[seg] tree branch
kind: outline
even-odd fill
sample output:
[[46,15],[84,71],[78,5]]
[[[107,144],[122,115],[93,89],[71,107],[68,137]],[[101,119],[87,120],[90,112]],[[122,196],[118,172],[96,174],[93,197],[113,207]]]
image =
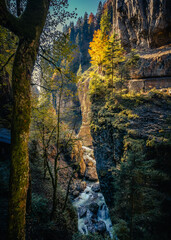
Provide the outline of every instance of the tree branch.
[[21,0],[16,0],[17,10],[17,16],[19,17],[21,14],[21,7],[20,9]]
[[44,59],[50,63],[61,73],[61,69],[57,66],[56,65],[54,62],[43,55],[39,53],[40,56]]
[[17,29],[18,21],[18,19],[9,12],[7,8],[6,1],[4,0],[0,0],[0,25],[1,25],[6,28],[13,32],[14,34],[19,35],[19,33]]
[[53,90],[51,89],[46,87],[38,84],[36,83],[31,83],[31,86],[37,86],[42,88],[50,92]]
[[4,67],[8,64],[15,54],[14,52],[8,59],[5,64],[1,67],[0,72],[3,71]]
[[[46,18],[50,3],[50,0],[27,0],[27,4],[25,10],[21,16],[19,15],[21,17],[16,17],[9,12],[6,5],[6,0],[0,0],[0,25],[10,30],[11,31],[20,38],[27,38],[34,39],[40,35],[43,29],[44,23],[45,25]],[[17,6],[17,16],[20,12],[21,15],[21,11],[19,9],[19,7],[21,0],[16,0]]]

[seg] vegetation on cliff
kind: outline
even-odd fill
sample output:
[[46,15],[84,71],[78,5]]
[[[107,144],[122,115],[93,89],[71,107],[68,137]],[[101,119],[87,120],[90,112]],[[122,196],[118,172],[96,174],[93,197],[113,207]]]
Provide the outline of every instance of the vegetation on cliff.
[[[106,195],[106,199],[110,198],[109,203],[111,207],[111,217],[113,221],[115,230],[119,239],[162,239],[168,239],[169,233],[169,211],[170,202],[168,196],[170,193],[169,189],[170,179],[170,164],[169,160],[171,139],[170,138],[169,118],[171,109],[169,96],[160,92],[153,91],[146,93],[131,94],[120,91],[115,91],[113,96],[109,99],[104,100],[104,95],[94,98],[92,102],[92,115],[91,128],[94,141],[95,153],[97,163],[98,173],[100,180],[102,189]],[[112,194],[108,194],[107,190],[103,189],[104,181],[109,183]],[[103,168],[104,164],[108,164],[108,168]],[[107,156],[110,149],[110,157]],[[106,140],[108,144],[105,144]]]
[[[96,14],[85,12],[84,17],[78,18],[76,25],[72,22],[64,28],[64,33],[58,33],[57,25],[70,17],[75,17],[75,13],[67,13],[68,0],[7,0],[0,0],[0,129],[0,159],[0,196],[0,234],[3,239],[19,239],[104,240],[112,239],[119,240],[166,240],[171,238],[170,228],[171,194],[170,190],[171,108],[171,101],[169,85],[171,69],[170,64],[170,45],[145,51],[147,47],[168,44],[170,35],[169,0],[165,1],[158,7],[158,0],[140,1],[123,1],[106,0],[103,4],[100,0]],[[161,90],[151,89],[155,87]],[[137,48],[139,52],[131,47]],[[92,185],[93,180],[96,184]]]

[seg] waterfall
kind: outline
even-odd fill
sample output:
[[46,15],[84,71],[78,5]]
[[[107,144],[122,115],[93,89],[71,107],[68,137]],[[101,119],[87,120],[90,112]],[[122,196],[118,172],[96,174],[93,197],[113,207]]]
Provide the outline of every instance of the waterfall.
[[[83,192],[80,193],[78,197],[74,199],[73,204],[76,208],[78,213],[78,230],[83,234],[93,233],[98,232],[102,234],[106,232],[109,234],[112,239],[113,239],[113,229],[111,220],[109,215],[109,211],[107,206],[103,195],[100,191],[99,183],[97,179],[94,183],[90,181],[86,181],[87,185]],[[93,157],[93,150],[87,147],[83,147],[84,153],[85,163],[88,162],[92,161],[92,164],[96,164],[96,163]]]

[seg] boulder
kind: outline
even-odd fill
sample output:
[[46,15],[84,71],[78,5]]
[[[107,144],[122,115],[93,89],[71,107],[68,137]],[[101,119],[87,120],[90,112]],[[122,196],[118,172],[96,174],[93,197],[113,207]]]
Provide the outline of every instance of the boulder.
[[95,226],[93,225],[88,225],[87,228],[90,233],[95,233],[96,231]]
[[93,181],[97,181],[98,180],[98,176],[96,170],[96,168],[94,167],[87,167],[86,170],[86,174],[85,175],[88,180]]
[[82,182],[78,184],[77,189],[77,190],[81,192],[84,191],[87,185],[85,181],[82,181]]
[[102,221],[98,221],[100,222],[96,223],[96,231],[100,233],[104,233],[106,230],[106,224]]
[[79,217],[82,218],[86,216],[87,211],[86,207],[80,207],[78,210]]
[[91,189],[93,190],[91,191],[98,192],[100,191],[100,184],[98,183],[96,184],[94,184]]
[[97,214],[99,207],[100,206],[96,203],[94,202],[89,205],[89,209],[92,213]]
[[84,161],[83,154],[82,145],[81,141],[77,141],[77,142],[74,146],[72,150],[71,156],[72,162],[75,162],[73,163],[78,164],[78,162],[80,167],[79,170],[79,175],[80,177],[84,177],[84,176],[86,169],[86,165]]
[[78,197],[80,193],[78,193],[80,192],[76,190],[72,193],[74,197]]

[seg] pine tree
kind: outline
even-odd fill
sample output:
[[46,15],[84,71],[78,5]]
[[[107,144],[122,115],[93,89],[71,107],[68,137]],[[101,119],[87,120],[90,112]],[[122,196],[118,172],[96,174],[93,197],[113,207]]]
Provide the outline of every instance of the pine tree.
[[103,34],[105,34],[109,35],[109,34],[111,30],[111,24],[110,20],[111,18],[110,14],[108,10],[108,8],[106,8],[102,15],[100,23],[100,28]]
[[97,9],[96,20],[96,30],[100,28],[100,23],[103,9],[102,4],[102,2],[100,1]]
[[125,59],[125,52],[121,45],[120,41],[115,33],[113,33],[110,37],[107,45],[106,46],[104,55],[105,63],[105,68],[106,74],[109,80],[109,83],[112,87],[113,89],[114,85],[114,80],[118,81],[120,79],[119,72],[119,64],[123,62]]
[[[156,239],[154,232],[153,226],[155,221],[161,217],[160,210],[163,197],[156,187],[158,181],[164,178],[165,176],[162,172],[155,169],[156,161],[153,159],[147,159],[145,152],[146,147],[145,145],[145,141],[140,139],[125,138],[124,148],[124,153],[121,165],[119,170],[114,171],[114,180],[115,192],[114,197],[115,207],[113,215],[115,219],[116,227],[117,234],[120,240],[126,239],[129,240],[137,239],[141,240],[150,239]],[[123,228],[123,223],[125,224],[125,228]]]
[[84,40],[88,40],[89,36],[88,38],[88,16],[87,12],[85,12],[83,21],[82,30],[83,38]]
[[69,31],[70,40],[74,45],[75,41],[75,31],[74,24],[72,21],[70,24]]

